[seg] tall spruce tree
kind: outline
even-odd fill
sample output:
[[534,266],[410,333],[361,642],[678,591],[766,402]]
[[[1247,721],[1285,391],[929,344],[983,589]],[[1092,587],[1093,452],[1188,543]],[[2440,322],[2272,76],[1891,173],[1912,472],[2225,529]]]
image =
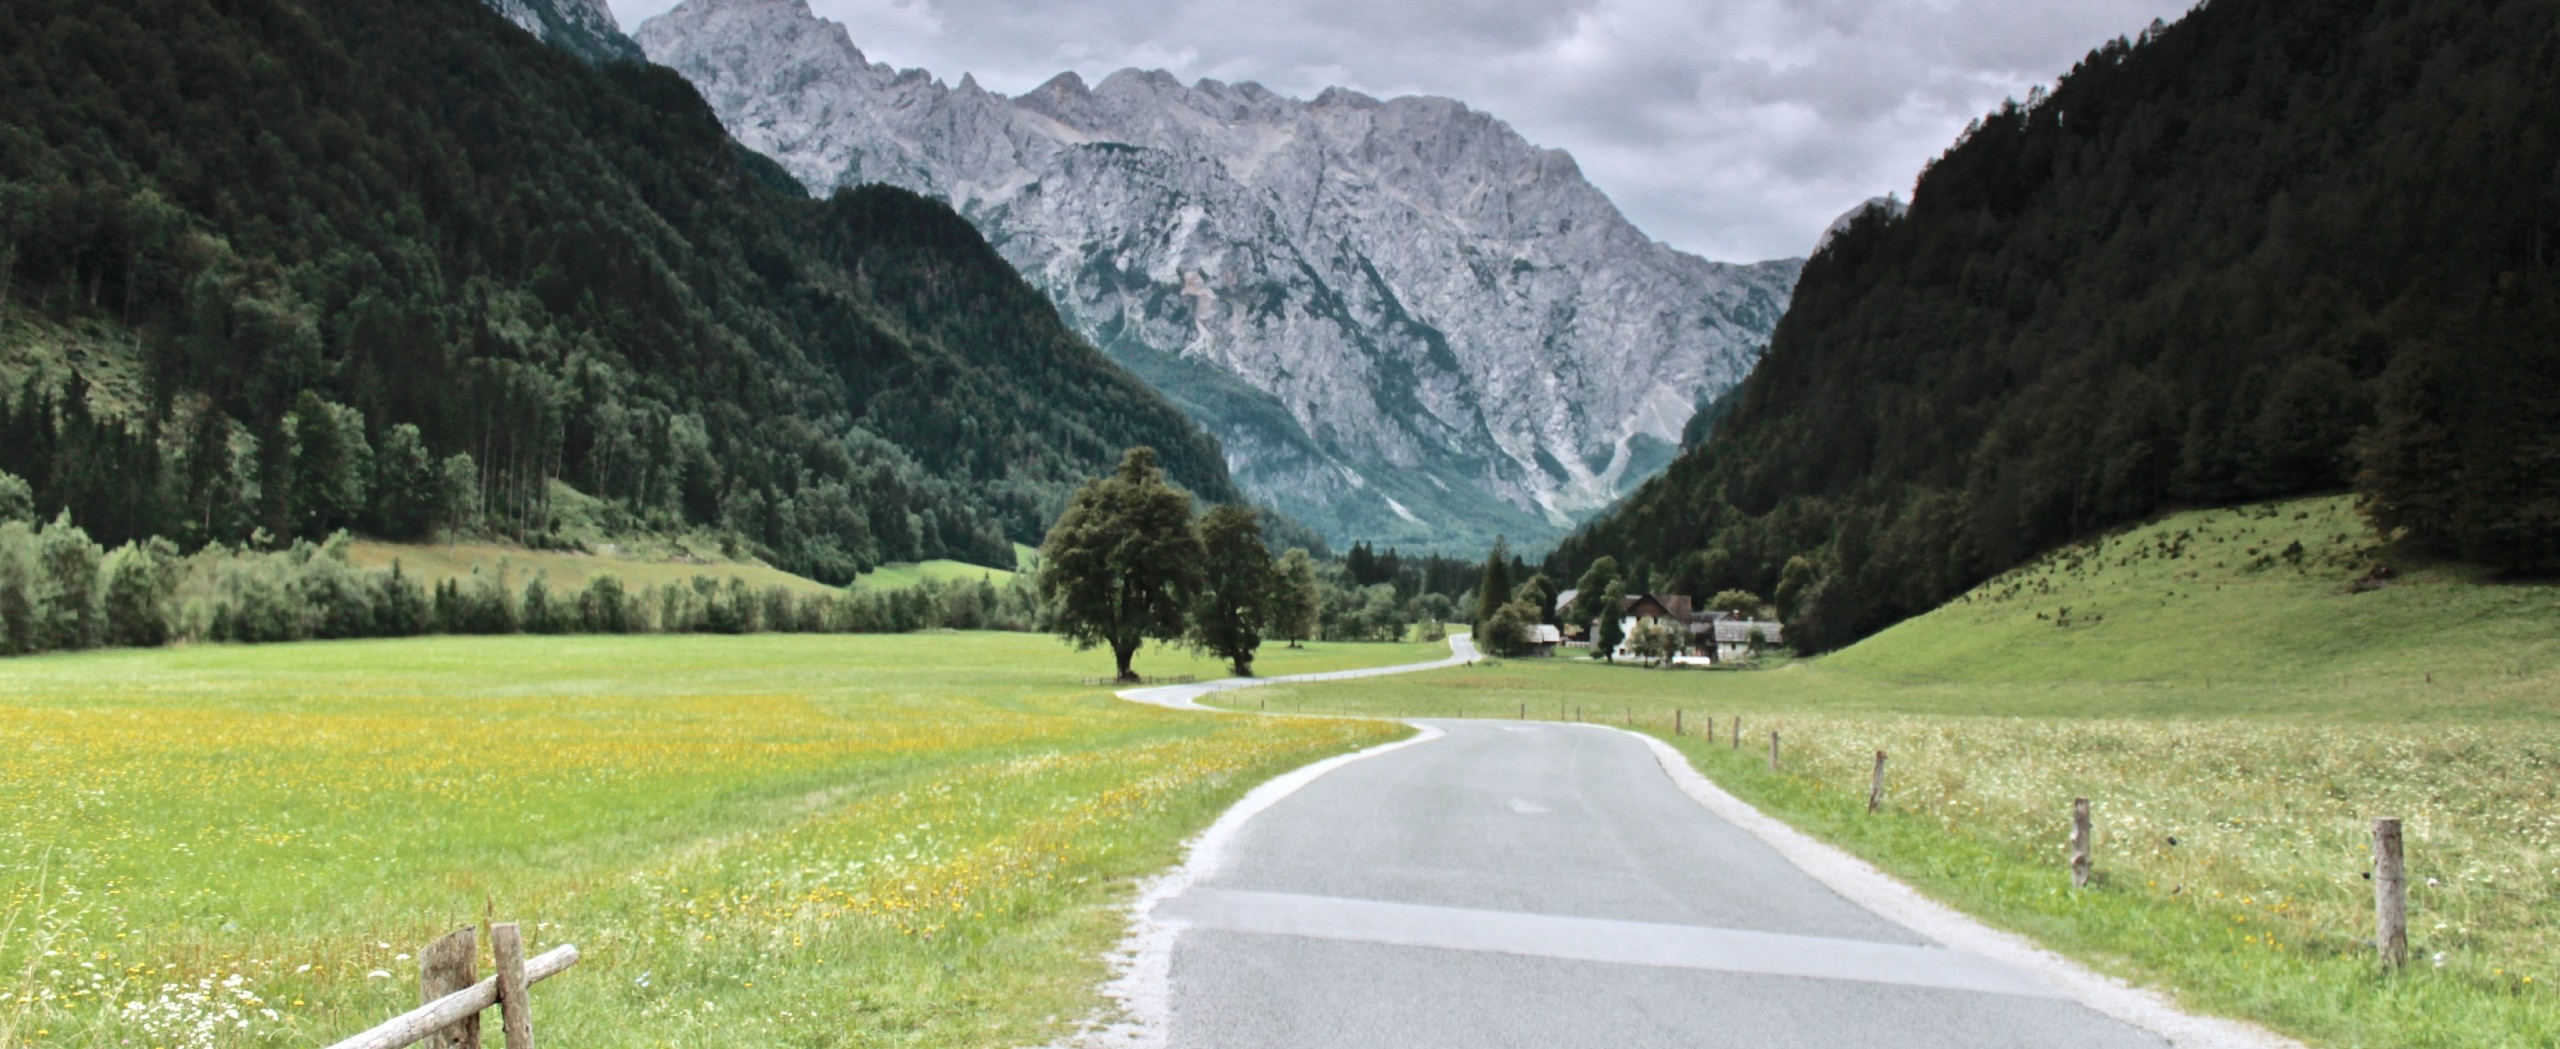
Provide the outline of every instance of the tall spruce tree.
[[1498,538],[1485,563],[1478,591],[1472,624],[1477,631],[1483,631],[1500,608],[1512,599],[1513,589],[1510,580],[1511,556],[1505,538]]
[[1114,653],[1117,677],[1125,683],[1138,680],[1132,665],[1135,652],[1146,640],[1179,641],[1186,636],[1186,615],[1200,590],[1205,556],[1189,496],[1167,483],[1152,448],[1130,448],[1112,476],[1094,479],[1078,489],[1042,544],[1038,588],[1057,632],[1081,651],[1107,645]]

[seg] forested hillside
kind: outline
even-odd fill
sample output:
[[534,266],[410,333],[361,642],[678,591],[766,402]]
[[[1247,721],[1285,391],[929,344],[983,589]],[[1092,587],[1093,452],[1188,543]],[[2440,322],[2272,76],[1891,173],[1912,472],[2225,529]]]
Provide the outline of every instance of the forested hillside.
[[2353,487],[2372,524],[2416,547],[2529,574],[2560,569],[2560,128],[2560,5],[2537,2],[2212,0],[2178,23],[2095,50],[2053,90],[1984,118],[1922,175],[1905,219],[1871,212],[1811,260],[1769,353],[1707,441],[1556,555],[1558,577],[1605,553],[1704,591],[1732,585],[1779,595],[1798,643],[1834,648],[1937,604],[2055,544],[2179,505],[2213,505]]
[[1075,480],[1105,470],[1126,445],[1154,444],[1171,476],[1210,500],[1236,499],[1215,444],[1170,405],[1071,333],[971,227],[936,202],[878,187],[815,202],[776,167],[735,145],[681,77],[645,64],[590,65],[541,44],[474,0],[15,0],[0,8],[0,468],[31,481],[40,517],[66,509],[96,538],[268,544],[349,527],[399,539],[458,523],[543,542],[556,481],[606,501],[631,530],[719,528],[785,569],[837,583],[880,562],[951,557],[1010,566],[1013,541],[1036,541]]

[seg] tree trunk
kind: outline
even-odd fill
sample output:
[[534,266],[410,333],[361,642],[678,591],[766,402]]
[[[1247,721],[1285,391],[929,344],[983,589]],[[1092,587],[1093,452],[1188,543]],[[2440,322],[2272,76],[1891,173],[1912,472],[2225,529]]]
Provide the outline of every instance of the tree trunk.
[[1137,683],[1139,679],[1132,669],[1132,662],[1138,644],[1114,642],[1113,649],[1117,665],[1117,680],[1122,683]]

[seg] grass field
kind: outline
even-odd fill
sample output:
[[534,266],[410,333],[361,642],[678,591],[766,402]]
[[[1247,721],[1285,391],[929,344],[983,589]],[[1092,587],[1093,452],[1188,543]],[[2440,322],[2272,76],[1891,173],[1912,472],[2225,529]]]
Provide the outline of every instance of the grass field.
[[[2560,586],[2491,581],[2461,569],[2408,564],[2381,590],[2350,592],[2377,555],[2343,499],[2312,499],[2255,509],[2181,515],[2061,554],[1987,584],[1969,597],[1835,655],[1755,672],[1656,671],[1551,659],[1377,680],[1275,688],[1261,695],[1277,710],[1566,717],[1621,723],[1670,739],[1676,709],[1689,733],[1673,740],[1710,777],[1765,810],[1872,860],[1937,898],[2208,1011],[2256,1019],[2320,1045],[2375,1047],[2560,1045],[2560,798]],[[2413,967],[2385,976],[2371,959],[2370,819],[2407,819]],[[2069,803],[2091,797],[2097,829],[2097,886],[2074,893],[2064,868]],[[1880,817],[1863,812],[1874,750],[1889,751],[1888,801]],[[1767,771],[1768,731],[1781,733],[1783,771]],[[1718,740],[1697,736],[1712,715]]]
[[[547,1043],[579,1046],[1040,1044],[1087,1014],[1133,878],[1170,863],[1180,842],[1252,785],[1287,768],[1401,734],[1379,722],[1200,718],[1121,702],[1077,683],[1111,662],[1035,635],[937,634],[900,636],[448,638],[99,653],[0,661],[0,1044],[103,1046],[313,1045],[352,1033],[415,1005],[417,946],[484,911],[526,922],[536,950],[574,941],[587,960],[539,989],[535,1009]],[[1274,674],[1415,661],[1446,652],[1440,645],[1321,645],[1265,652],[1260,668]],[[1147,673],[1217,675],[1213,661],[1154,649],[1139,659]]]
[[[588,553],[532,550],[512,544],[488,541],[421,544],[397,544],[358,539],[349,544],[349,560],[360,567],[387,568],[395,562],[430,585],[446,580],[467,577],[476,569],[485,572],[505,571],[518,585],[540,574],[555,589],[580,589],[594,576],[612,573],[632,588],[687,582],[698,575],[720,579],[735,577],[760,590],[777,584],[801,593],[830,593],[837,588],[758,563],[732,561],[656,545],[641,549]],[[950,560],[885,565],[858,578],[856,589],[900,589],[932,582],[988,580],[1000,586],[1008,584],[1016,573]],[[1017,558],[1026,565],[1037,555],[1017,545]]]

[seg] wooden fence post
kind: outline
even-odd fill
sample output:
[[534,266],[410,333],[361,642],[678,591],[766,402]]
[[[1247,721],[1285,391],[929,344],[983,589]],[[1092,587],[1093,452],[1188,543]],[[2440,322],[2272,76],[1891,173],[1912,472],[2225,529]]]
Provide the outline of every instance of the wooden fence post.
[[1770,733],[1769,740],[1768,763],[1770,772],[1779,771],[1779,732],[1773,729]]
[[2373,824],[2374,880],[2376,895],[2377,948],[2384,967],[2396,969],[2406,964],[2407,957],[2406,916],[2406,885],[2403,849],[2402,821],[2397,818],[2378,818]]
[[1674,731],[1675,737],[1679,737],[1684,734],[1683,725],[1684,712],[1682,710],[1675,708],[1675,714]]
[[2074,889],[2085,888],[2089,880],[2091,861],[2091,833],[2090,802],[2084,797],[2074,799],[2072,811],[2071,852],[2071,876]]
[[1738,751],[1740,719],[1737,715],[1732,720],[1730,749]]
[[498,986],[504,1049],[533,1049],[534,1044],[530,1018],[530,1004],[524,962],[524,955],[518,922],[496,923],[491,926],[491,943]]
[[[471,987],[476,981],[476,932],[472,926],[457,929],[423,948],[419,955],[422,1006]],[[480,1022],[477,1012],[431,1034],[421,1043],[431,1049],[479,1049]]]
[[1525,721],[1526,717],[1525,710],[1525,701],[1520,704],[1519,719]]
[[1872,815],[1879,810],[1884,789],[1884,781],[1887,756],[1884,750],[1880,749],[1876,751],[1867,810]]

